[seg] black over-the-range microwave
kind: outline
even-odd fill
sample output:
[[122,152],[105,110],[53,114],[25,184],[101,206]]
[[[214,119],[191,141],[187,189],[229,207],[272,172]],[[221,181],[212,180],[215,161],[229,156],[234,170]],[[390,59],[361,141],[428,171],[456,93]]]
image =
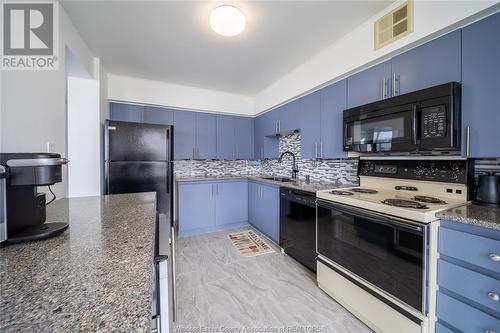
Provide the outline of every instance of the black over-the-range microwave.
[[438,152],[459,153],[461,145],[461,84],[456,82],[448,83],[360,106],[344,110],[343,115],[343,146],[345,151],[368,153],[413,153]]

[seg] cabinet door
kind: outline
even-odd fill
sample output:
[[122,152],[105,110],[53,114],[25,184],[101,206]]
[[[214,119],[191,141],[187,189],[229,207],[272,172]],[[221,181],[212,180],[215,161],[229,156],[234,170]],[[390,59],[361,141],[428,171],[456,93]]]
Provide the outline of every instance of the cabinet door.
[[123,121],[134,122],[143,122],[144,106],[120,103],[111,103],[111,107],[110,114],[111,120]]
[[275,136],[266,136],[264,139],[264,158],[278,158],[279,156],[279,137]]
[[[457,30],[397,56],[392,59],[392,72],[398,79],[397,83],[398,91],[397,95],[403,94],[445,83],[452,81],[460,81],[461,77],[461,31]],[[482,53],[477,50],[476,53]]]
[[248,183],[245,179],[241,181],[219,182],[215,183],[216,189],[215,188],[216,197],[216,225],[223,225],[249,221],[248,220]]
[[215,185],[211,182],[203,182],[201,183],[191,183],[179,184],[179,232],[183,232],[211,227],[215,226]]
[[146,123],[166,125],[173,125],[173,110],[166,108],[154,107],[146,106],[144,109],[144,122]]
[[194,150],[196,146],[196,113],[189,111],[182,111],[176,110],[174,113],[174,157],[176,160],[183,159],[190,159],[194,158]]
[[196,159],[215,159],[217,154],[216,153],[217,149],[216,116],[217,115],[205,113],[196,113],[196,144],[197,150]]
[[322,158],[330,159],[333,158],[344,158],[348,155],[343,150],[343,110],[346,109],[347,91],[347,84],[346,80],[342,80],[327,87],[321,90],[321,137],[320,154]]
[[293,131],[299,129],[299,125],[298,118],[300,107],[300,103],[299,99],[294,101],[290,102],[279,108],[279,127],[278,129],[280,133],[288,133]]
[[300,109],[298,116],[301,134],[301,157],[304,159],[314,159],[319,157],[319,144],[321,140],[321,92],[317,91],[299,99],[300,103]]
[[277,129],[278,122],[282,107],[280,107],[265,113],[261,115],[263,122],[263,131],[265,136],[269,136],[276,135],[277,133],[278,127]]
[[249,117],[234,117],[235,137],[235,141],[236,159],[252,159],[254,156],[254,119]]
[[279,189],[275,187],[265,185],[261,185],[262,189],[262,195],[259,201],[259,218],[261,222],[259,223],[260,229],[263,233],[270,237],[274,242],[279,243]]
[[[390,89],[391,65],[391,61],[387,61],[350,76],[347,80],[348,88],[348,101],[347,103],[349,108],[366,104],[380,100],[384,98],[383,93],[385,89],[388,94]],[[388,81],[384,90],[384,78]]]
[[[464,28],[462,32],[462,108],[463,130],[464,135],[466,127],[470,126],[470,157],[483,158],[500,156],[500,93],[499,89],[500,83],[500,46],[498,34],[500,30],[500,13],[498,13]],[[464,154],[466,146],[465,134],[463,140]]]
[[254,137],[254,144],[255,158],[259,159],[263,159],[264,157],[264,151],[265,125],[266,119],[261,115],[262,116],[258,116],[255,120]]
[[235,159],[235,137],[234,118],[236,117],[221,115],[217,115],[217,159]]
[[249,223],[256,227],[257,227],[258,219],[258,211],[259,189],[259,184],[251,181],[248,184],[248,213]]

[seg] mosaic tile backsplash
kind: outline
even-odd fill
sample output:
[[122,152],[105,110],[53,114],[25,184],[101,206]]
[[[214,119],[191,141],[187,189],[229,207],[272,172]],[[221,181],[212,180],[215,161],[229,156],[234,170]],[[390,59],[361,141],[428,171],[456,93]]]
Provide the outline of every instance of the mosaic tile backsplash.
[[[282,163],[278,163],[276,159],[266,159],[255,165],[249,161],[243,160],[186,160],[174,162],[174,172],[177,177],[202,175],[257,175],[262,174],[282,176],[291,176],[292,164],[292,156],[286,155],[283,159]],[[358,185],[357,168],[357,160],[326,160],[318,161],[301,159],[301,146],[300,133],[294,133],[280,138],[279,149],[281,153],[285,151],[291,151],[296,155],[299,172],[298,179],[305,179],[306,175],[309,175],[312,181],[331,182],[338,182],[348,185]]]

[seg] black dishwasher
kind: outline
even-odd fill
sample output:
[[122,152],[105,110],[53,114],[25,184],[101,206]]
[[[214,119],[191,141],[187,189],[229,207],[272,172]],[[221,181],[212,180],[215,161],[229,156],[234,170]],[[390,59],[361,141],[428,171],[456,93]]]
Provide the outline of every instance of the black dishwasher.
[[315,193],[286,188],[280,188],[280,247],[284,249],[285,253],[292,257],[299,262],[314,272],[316,272],[316,199]]

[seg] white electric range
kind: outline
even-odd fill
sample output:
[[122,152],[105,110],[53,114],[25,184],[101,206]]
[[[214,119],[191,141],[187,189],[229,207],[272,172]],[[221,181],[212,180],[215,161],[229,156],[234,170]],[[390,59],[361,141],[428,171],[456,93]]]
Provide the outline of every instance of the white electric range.
[[469,190],[473,169],[470,161],[461,159],[456,160],[424,158],[404,159],[360,159],[358,173],[360,180],[360,186],[317,191],[317,279],[320,287],[377,332],[391,332],[426,333],[432,331],[434,299],[437,233],[435,212],[466,204],[469,196]]

